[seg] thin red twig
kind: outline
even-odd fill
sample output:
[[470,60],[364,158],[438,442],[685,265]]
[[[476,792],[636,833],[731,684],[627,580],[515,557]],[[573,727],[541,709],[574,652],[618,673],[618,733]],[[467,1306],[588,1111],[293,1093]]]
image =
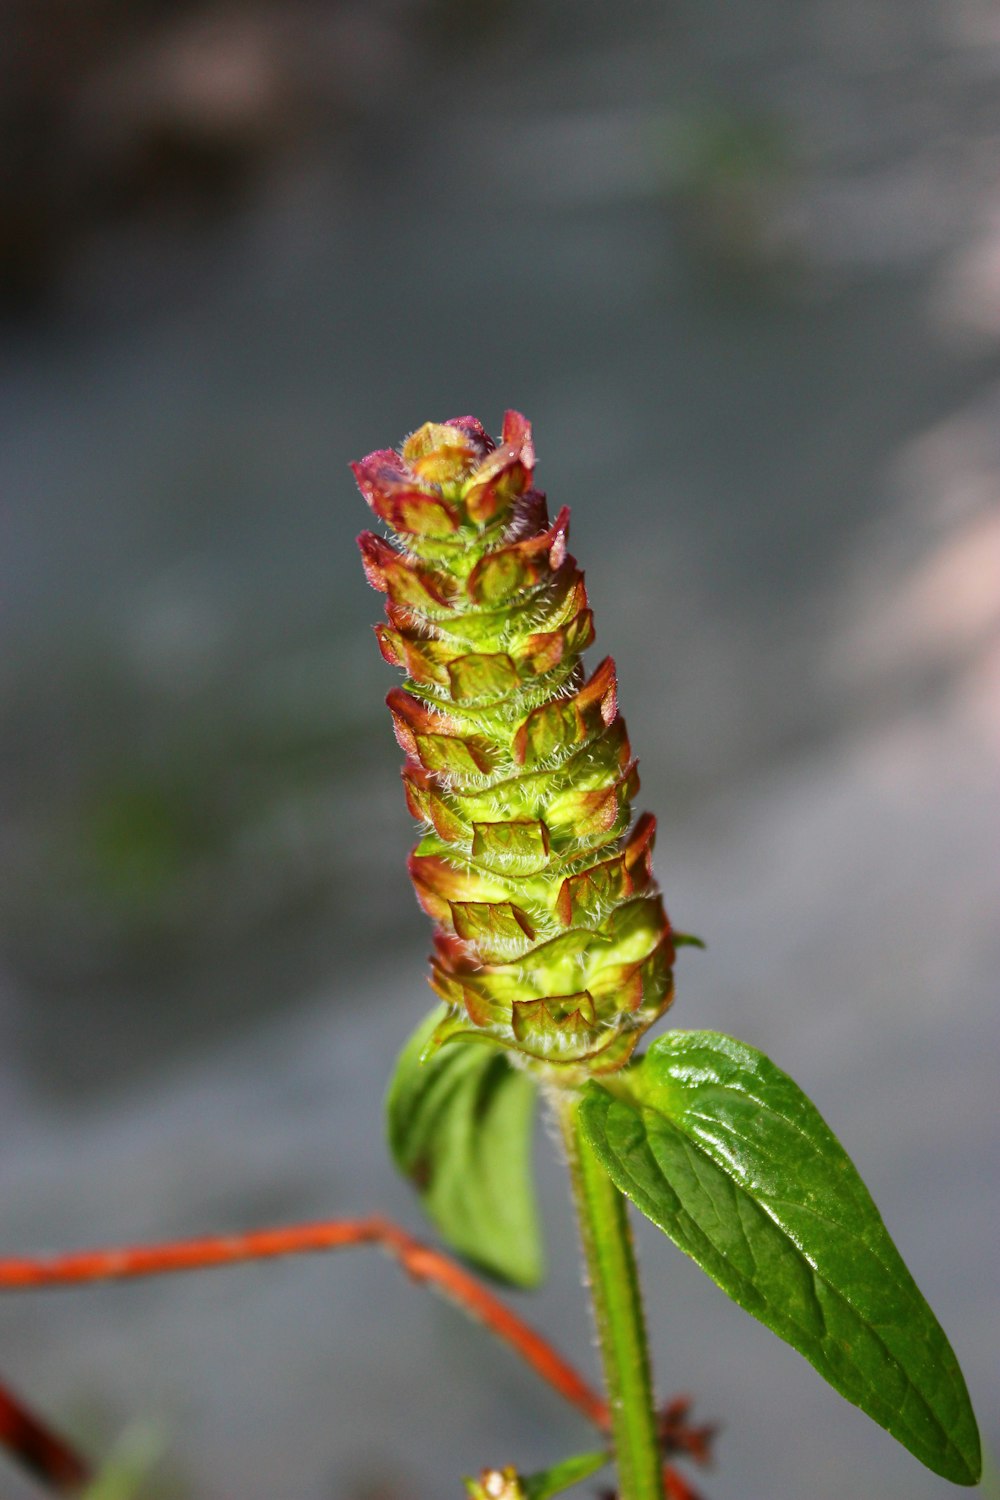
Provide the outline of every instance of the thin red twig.
[[0,1291],[23,1291],[197,1270],[286,1255],[323,1252],[374,1244],[391,1254],[414,1280],[434,1287],[515,1350],[537,1374],[602,1431],[608,1427],[607,1404],[547,1340],[522,1320],[479,1281],[447,1257],[378,1215],[364,1218],[258,1230],[241,1235],[215,1236],[151,1246],[102,1249],[52,1256],[0,1260]]
[[90,1467],[71,1445],[31,1410],[5,1386],[0,1385],[0,1446],[6,1447],[31,1473],[57,1494],[74,1494],[90,1482],[92,1476]]
[[[538,1375],[603,1432],[610,1426],[607,1404],[546,1339],[511,1311],[498,1297],[455,1262],[379,1215],[361,1219],[331,1221],[146,1246],[91,1250],[54,1256],[0,1259],[0,1292],[26,1291],[200,1270],[292,1254],[315,1253],[375,1244],[394,1257],[410,1277],[437,1290],[515,1350]],[[0,1441],[56,1493],[73,1493],[89,1480],[89,1468],[71,1448],[0,1385]],[[690,1398],[679,1397],[665,1406],[661,1415],[661,1437],[665,1454],[681,1452],[701,1463],[707,1462],[714,1429],[689,1425]],[[666,1500],[700,1500],[696,1493],[669,1463],[663,1468]]]

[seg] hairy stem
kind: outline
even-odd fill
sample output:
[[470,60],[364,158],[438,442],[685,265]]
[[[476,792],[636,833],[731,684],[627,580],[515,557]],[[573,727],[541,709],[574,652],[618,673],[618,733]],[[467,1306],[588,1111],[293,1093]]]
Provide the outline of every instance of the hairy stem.
[[580,1133],[576,1095],[565,1090],[557,1098],[557,1106],[570,1171],[605,1378],[619,1482],[618,1500],[663,1500],[663,1473],[656,1426],[644,1315],[626,1204]]

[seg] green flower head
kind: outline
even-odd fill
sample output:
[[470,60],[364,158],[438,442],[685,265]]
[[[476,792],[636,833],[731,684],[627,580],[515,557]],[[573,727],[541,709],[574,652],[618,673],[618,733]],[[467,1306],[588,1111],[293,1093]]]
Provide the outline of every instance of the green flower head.
[[409,862],[418,900],[436,924],[431,985],[450,1009],[438,1037],[479,1036],[514,1050],[533,1068],[565,1082],[619,1068],[672,999],[673,940],[650,864],[656,821],[648,814],[632,823],[632,800],[640,785],[624,722],[618,710],[614,662],[606,657],[587,678],[580,658],[595,636],[583,575],[567,549],[569,509],[550,522],[544,495],[532,486],[535,457],[529,423],[517,412],[507,412],[498,443],[470,416],[422,426],[397,451],[380,449],[352,467],[362,494],[389,534],[363,533],[359,540],[368,580],[387,596],[386,623],[376,627],[382,655],[408,675],[387,699],[405,761],[402,772],[408,805],[426,829]]

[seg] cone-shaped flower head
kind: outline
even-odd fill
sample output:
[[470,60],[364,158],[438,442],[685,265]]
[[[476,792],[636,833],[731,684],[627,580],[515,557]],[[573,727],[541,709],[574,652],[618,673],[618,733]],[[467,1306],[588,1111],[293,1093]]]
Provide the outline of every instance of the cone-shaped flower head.
[[422,426],[397,451],[380,449],[352,467],[363,496],[388,530],[388,539],[366,531],[359,539],[368,580],[387,596],[386,623],[376,627],[382,655],[408,675],[387,697],[405,760],[402,772],[410,811],[427,829],[409,861],[419,902],[436,923],[431,986],[450,1008],[440,1036],[480,1035],[517,1051],[537,1069],[570,1081],[624,1065],[644,1030],[663,1013],[672,998],[673,940],[650,867],[655,821],[646,814],[632,826],[631,802],[639,783],[623,719],[618,711],[614,663],[608,657],[586,678],[580,658],[595,636],[583,576],[567,549],[569,513],[565,507],[550,524],[544,496],[531,486],[535,459],[529,424],[519,413],[508,412],[497,444],[471,416]]

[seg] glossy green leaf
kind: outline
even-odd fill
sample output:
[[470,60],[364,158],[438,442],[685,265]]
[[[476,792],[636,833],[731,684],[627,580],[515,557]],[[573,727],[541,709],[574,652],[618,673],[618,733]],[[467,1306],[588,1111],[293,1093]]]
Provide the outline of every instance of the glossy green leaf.
[[414,1183],[431,1218],[449,1245],[500,1279],[522,1286],[535,1286],[542,1279],[543,1265],[532,1175],[531,1148],[536,1086],[527,1074],[512,1067],[505,1052],[483,1042],[459,1040],[434,1046],[432,1036],[446,1013],[443,1007],[436,1009],[416,1031],[401,1053],[386,1101],[390,1150],[400,1170]]
[[904,1265],[856,1169],[809,1099],[767,1057],[733,1038],[707,1032],[675,1032],[658,1039],[642,1062],[607,1089],[590,1083],[581,1110],[584,1131],[615,1184],[738,1303],[802,1353],[839,1392],[878,1422],[933,1471],[958,1484],[976,1484],[981,1468],[979,1436],[963,1377],[944,1333]]

